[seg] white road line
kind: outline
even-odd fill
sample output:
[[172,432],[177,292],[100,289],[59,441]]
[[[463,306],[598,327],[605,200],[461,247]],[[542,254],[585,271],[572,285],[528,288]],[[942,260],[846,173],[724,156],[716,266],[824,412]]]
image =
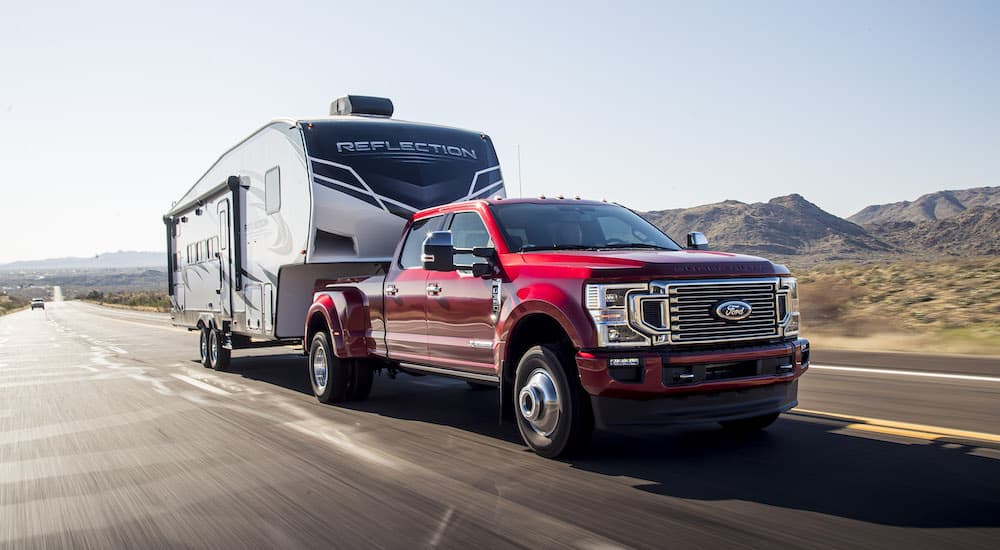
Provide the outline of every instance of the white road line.
[[905,376],[922,377],[959,380],[993,382],[1000,383],[1000,377],[930,372],[871,368],[819,365],[811,364],[810,369],[850,372],[876,374],[883,374]]
[[228,396],[233,394],[229,392],[185,375],[173,373],[175,374],[170,375],[177,379],[204,390],[219,395]]

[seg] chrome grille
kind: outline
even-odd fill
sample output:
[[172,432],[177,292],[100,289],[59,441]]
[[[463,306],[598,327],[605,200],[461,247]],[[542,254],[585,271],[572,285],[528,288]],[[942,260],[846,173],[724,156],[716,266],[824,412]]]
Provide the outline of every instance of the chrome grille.
[[[669,298],[670,330],[670,341],[674,343],[708,343],[759,339],[778,336],[779,332],[777,313],[776,280],[756,281],[721,281],[689,283],[672,282],[664,284]],[[733,300],[743,301],[751,305],[752,311],[748,318],[737,321],[727,321],[717,318],[713,312],[720,303]]]

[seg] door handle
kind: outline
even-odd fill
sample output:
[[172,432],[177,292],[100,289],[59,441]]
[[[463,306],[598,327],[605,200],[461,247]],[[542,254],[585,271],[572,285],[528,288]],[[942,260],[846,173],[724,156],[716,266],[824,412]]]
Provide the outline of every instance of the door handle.
[[436,283],[429,283],[426,287],[427,294],[431,296],[437,296],[441,294],[442,289],[440,285]]
[[396,285],[392,284],[388,284],[385,288],[385,294],[389,296],[395,296],[397,295],[399,291]]

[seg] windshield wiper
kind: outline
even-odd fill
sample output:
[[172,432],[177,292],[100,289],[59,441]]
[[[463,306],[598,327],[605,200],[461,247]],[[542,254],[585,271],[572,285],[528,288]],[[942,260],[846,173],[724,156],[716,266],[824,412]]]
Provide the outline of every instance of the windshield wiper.
[[614,244],[608,244],[601,247],[603,249],[625,249],[632,248],[666,250],[674,250],[674,249],[658,245],[645,243],[616,243]]
[[538,251],[545,250],[598,250],[597,247],[586,245],[578,245],[564,244],[562,245],[533,245],[523,246],[520,250],[520,252]]

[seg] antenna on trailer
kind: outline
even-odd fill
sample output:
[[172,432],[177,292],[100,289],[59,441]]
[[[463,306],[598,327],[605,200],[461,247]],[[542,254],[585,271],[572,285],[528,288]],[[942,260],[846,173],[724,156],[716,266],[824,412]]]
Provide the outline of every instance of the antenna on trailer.
[[522,175],[521,166],[521,152],[520,145],[518,144],[516,145],[517,151],[518,178],[519,198],[523,197]]

